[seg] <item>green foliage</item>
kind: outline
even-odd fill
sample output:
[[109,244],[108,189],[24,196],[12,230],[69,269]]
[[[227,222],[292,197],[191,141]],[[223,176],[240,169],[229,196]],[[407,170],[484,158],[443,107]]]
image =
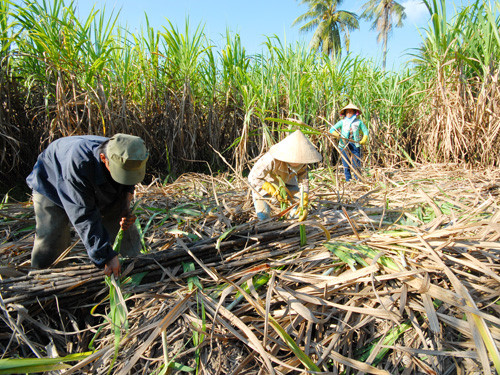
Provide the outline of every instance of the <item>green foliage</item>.
[[302,22],[306,22],[299,30],[306,32],[314,30],[314,34],[310,43],[310,47],[315,50],[320,50],[323,54],[332,56],[340,55],[341,49],[341,34],[344,34],[344,44],[348,52],[349,49],[349,32],[359,28],[358,16],[353,12],[338,10],[337,7],[341,4],[342,0],[302,0],[300,4],[306,4],[309,8],[306,13],[300,16],[294,21],[293,25]]
[[[398,72],[386,71],[369,60],[347,54],[331,56],[316,53],[302,44],[286,45],[275,36],[267,37],[260,54],[247,54],[239,35],[226,32],[225,44],[218,51],[205,37],[203,24],[191,28],[187,18],[183,29],[167,21],[160,31],[154,29],[145,15],[145,27],[135,34],[118,26],[118,14],[93,9],[84,20],[77,17],[75,3],[62,0],[25,1],[14,5],[1,1],[0,22],[2,69],[10,68],[25,92],[22,98],[27,117],[34,120],[32,139],[49,139],[63,135],[87,133],[105,135],[120,131],[144,135],[151,150],[149,166],[152,173],[168,173],[171,177],[192,165],[192,160],[205,160],[212,165],[220,161],[207,144],[218,150],[225,150],[226,156],[240,168],[277,140],[277,132],[290,127],[272,119],[299,121],[318,131],[311,141],[318,143],[329,160],[332,148],[321,134],[339,119],[338,110],[351,100],[363,110],[363,120],[370,127],[370,144],[364,148],[369,159],[378,165],[404,163],[411,165],[424,161],[473,160],[488,164],[496,163],[497,137],[486,145],[480,143],[494,127],[494,101],[493,78],[498,71],[500,51],[499,6],[478,0],[459,10],[454,17],[448,18],[444,0],[426,0],[431,23],[423,33],[423,45],[413,53],[413,61]],[[302,29],[316,29],[322,22],[320,15],[339,16],[337,24],[323,27],[322,31],[345,33],[355,26],[355,15],[348,15],[337,9],[337,1],[304,1],[311,9],[296,21],[306,21]],[[13,149],[21,147],[20,131],[1,130],[10,123],[1,122],[0,132],[10,135],[3,140]],[[472,123],[469,133],[461,133],[461,118]],[[339,44],[339,35],[322,45],[328,49]],[[463,98],[462,107],[446,101],[450,98]],[[3,169],[12,168],[8,157],[0,160]],[[443,124],[453,128],[440,131]],[[465,141],[476,139],[472,146]],[[18,164],[21,158],[12,158]]]
[[57,358],[18,358],[0,359],[0,374],[33,373],[39,373],[66,369],[72,367],[65,363],[68,362],[81,361],[92,354],[92,352],[87,352],[85,353],[79,353]]
[[325,247],[338,257],[343,262],[347,264],[353,271],[357,269],[357,267],[366,267],[370,264],[366,260],[366,258],[377,259],[377,263],[383,266],[391,269],[395,271],[400,271],[400,267],[391,258],[384,256],[379,256],[378,252],[365,245],[357,244],[357,245],[332,241],[325,243]]
[[377,30],[379,34],[378,35],[377,41],[383,43],[383,62],[382,64],[384,70],[386,66],[387,47],[388,39],[391,33],[393,25],[393,20],[397,21],[395,27],[403,27],[403,21],[406,17],[405,8],[400,4],[392,0],[368,0],[363,6],[364,11],[361,15],[361,17],[374,22],[370,25],[372,30]]
[[412,324],[409,320],[398,325],[390,330],[382,337],[377,338],[371,343],[360,348],[354,353],[357,360],[364,362],[368,359],[379,343],[384,346],[380,349],[375,357],[371,363],[372,366],[377,366],[381,362],[391,349],[389,348],[394,345],[404,332],[412,328]]
[[[200,347],[203,342],[205,338],[205,334],[198,331],[206,332],[206,312],[204,304],[200,300],[197,293],[197,311],[200,316],[201,314],[201,326],[194,322],[192,323],[194,327],[192,340],[195,347],[195,358],[197,366],[197,369],[199,369],[201,357],[200,356]],[[198,290],[203,290],[203,287],[198,277],[192,276],[188,278],[188,287],[190,291],[194,290],[195,288]],[[183,272],[187,273],[195,271],[194,263],[191,262],[187,263],[182,262]]]
[[[194,276],[190,276],[192,277],[188,277],[188,287],[190,291],[194,290],[196,288],[195,287],[199,289],[203,289],[202,285],[198,277]],[[188,273],[186,272],[191,272],[195,271],[195,267],[193,262],[186,263],[182,262],[183,272]]]

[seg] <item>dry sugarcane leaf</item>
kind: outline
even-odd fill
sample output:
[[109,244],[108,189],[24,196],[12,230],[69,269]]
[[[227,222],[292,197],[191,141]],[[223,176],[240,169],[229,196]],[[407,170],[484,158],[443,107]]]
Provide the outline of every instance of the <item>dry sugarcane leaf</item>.
[[233,327],[233,325],[240,329],[244,333],[248,340],[244,340],[246,343],[259,353],[270,374],[274,374],[273,366],[270,361],[270,355],[265,350],[261,343],[249,327],[233,314],[222,306],[215,305],[212,301],[210,297],[206,296],[202,292],[204,303],[206,304],[206,308],[215,316],[221,315],[225,320],[217,318],[217,321],[225,326],[233,334],[241,339],[242,337]]
[[433,303],[431,296],[427,293],[426,293],[421,294],[421,295],[426,313],[429,321],[429,326],[432,332],[436,334],[440,334],[440,326],[438,318],[436,312],[434,308]]
[[187,294],[168,312],[166,316],[161,319],[156,326],[156,327],[146,340],[140,346],[132,357],[126,361],[124,367],[116,374],[121,375],[128,374],[132,368],[137,362],[144,352],[160,334],[182,314],[186,310],[188,305],[187,303],[189,299],[194,292],[194,291]]
[[[485,349],[487,349],[496,368],[500,373],[500,353],[498,347],[492,338],[491,333],[483,318],[477,314],[473,313],[467,313],[469,322],[473,333],[473,338],[476,343],[479,356],[483,365],[483,369],[486,374],[490,374],[488,354]],[[469,306],[477,310],[475,303],[467,290],[460,281],[449,269],[430,246],[425,246],[428,248],[432,255],[443,267],[446,274],[458,292],[466,301]]]
[[279,287],[275,287],[276,291],[281,300],[288,304],[292,310],[307,320],[307,321],[315,323],[319,323],[319,319],[316,318],[313,312],[302,304],[298,299],[294,297],[293,293],[288,292],[283,289]]

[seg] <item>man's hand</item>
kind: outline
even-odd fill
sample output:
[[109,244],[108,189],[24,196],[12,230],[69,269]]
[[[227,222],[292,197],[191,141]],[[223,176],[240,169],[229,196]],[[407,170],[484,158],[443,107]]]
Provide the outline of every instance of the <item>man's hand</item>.
[[126,230],[130,228],[130,226],[134,224],[137,218],[134,214],[130,214],[130,213],[120,219],[122,220],[120,222],[120,227],[124,230]]
[[114,273],[114,276],[118,278],[120,276],[121,270],[120,262],[119,261],[118,256],[115,256],[105,264],[104,273],[108,276],[109,276]]
[[120,225],[121,229],[125,230],[129,229],[131,225],[135,223],[136,218],[137,218],[131,210],[130,205],[133,198],[133,194],[129,192],[126,192],[121,201],[122,205]]

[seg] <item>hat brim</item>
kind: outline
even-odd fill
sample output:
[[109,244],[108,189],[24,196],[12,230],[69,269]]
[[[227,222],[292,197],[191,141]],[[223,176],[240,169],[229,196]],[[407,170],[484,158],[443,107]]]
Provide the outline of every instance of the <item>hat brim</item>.
[[138,168],[130,169],[125,169],[122,164],[118,163],[108,158],[110,173],[113,180],[121,184],[126,185],[134,185],[138,183],[142,182],[145,176],[146,168],[146,160],[142,161]]
[[359,114],[362,114],[362,111],[358,107],[353,104],[349,104],[343,108],[339,111],[339,114],[343,116],[344,115],[346,110],[350,109],[354,111],[355,112],[359,112]]
[[274,145],[269,149],[269,153],[276,159],[287,163],[306,164],[318,162],[322,160],[322,156],[315,148],[311,142],[305,137],[303,133],[298,130],[288,136],[280,142]]

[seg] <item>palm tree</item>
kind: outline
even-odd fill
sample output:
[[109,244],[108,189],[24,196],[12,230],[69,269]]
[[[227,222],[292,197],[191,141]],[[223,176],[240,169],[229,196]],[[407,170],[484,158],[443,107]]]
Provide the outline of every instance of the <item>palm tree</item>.
[[383,42],[383,68],[385,71],[387,52],[387,42],[391,32],[393,23],[392,20],[396,20],[396,27],[403,27],[403,21],[406,17],[405,8],[400,4],[392,0],[370,0],[362,6],[364,10],[361,17],[370,21],[374,20],[371,27],[372,31],[376,29],[379,33],[377,39],[377,43]]
[[338,10],[337,7],[341,4],[342,0],[302,0],[300,4],[307,4],[309,8],[307,12],[297,18],[292,25],[293,26],[301,22],[307,22],[298,29],[302,32],[308,32],[315,29],[314,34],[309,45],[311,49],[319,50],[328,55],[333,56],[341,52],[341,32],[344,37],[344,43],[348,52],[349,48],[349,32],[359,28],[358,16],[354,13],[348,11]]

